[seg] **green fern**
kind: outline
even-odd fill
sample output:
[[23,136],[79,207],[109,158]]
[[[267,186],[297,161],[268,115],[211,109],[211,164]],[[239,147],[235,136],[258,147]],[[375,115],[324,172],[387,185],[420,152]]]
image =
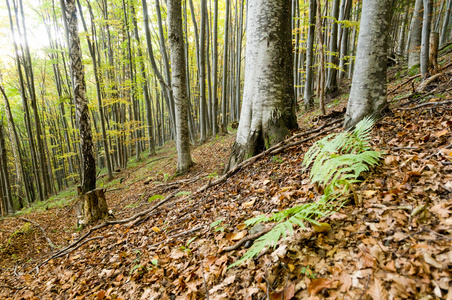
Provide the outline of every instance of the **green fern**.
[[369,170],[369,166],[373,166],[378,163],[381,153],[376,151],[372,151],[369,142],[374,120],[370,118],[366,118],[357,124],[354,130],[327,136],[314,144],[305,155],[303,165],[307,168],[312,164],[310,175],[311,182],[324,186],[324,194],[317,202],[300,205],[271,215],[272,216],[261,215],[244,222],[248,226],[263,222],[277,222],[272,230],[257,239],[241,259],[229,266],[229,268],[236,266],[247,260],[257,256],[264,248],[269,247],[275,248],[281,238],[285,240],[287,234],[292,235],[294,224],[305,229],[305,221],[318,225],[317,219],[327,216],[340,209],[344,202],[338,199],[348,192],[352,184],[359,182],[358,178],[361,173]]
[[378,163],[381,153],[376,151],[371,151],[369,139],[372,128],[374,124],[374,120],[370,118],[366,118],[357,124],[354,130],[330,135],[318,141],[308,150],[303,161],[303,165],[307,168],[312,164],[310,176],[312,183],[317,183],[324,186],[330,184],[337,185],[337,181],[347,182],[352,182],[357,179],[362,172],[369,170],[369,166],[373,166]]

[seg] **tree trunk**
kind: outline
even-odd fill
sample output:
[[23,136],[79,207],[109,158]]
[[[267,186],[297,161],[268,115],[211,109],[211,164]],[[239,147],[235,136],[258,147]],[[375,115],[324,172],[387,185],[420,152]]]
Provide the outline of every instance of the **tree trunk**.
[[317,26],[319,45],[318,43],[319,51],[319,58],[320,64],[318,69],[319,71],[318,73],[319,77],[318,94],[319,104],[322,115],[326,115],[325,106],[325,78],[324,45],[324,41],[322,29],[321,6],[321,0],[317,0],[317,15],[316,28]]
[[211,114],[212,118],[212,134],[215,139],[218,129],[218,123],[217,119],[218,115],[218,99],[217,95],[218,95],[217,89],[218,73],[217,69],[218,63],[218,40],[217,36],[218,32],[218,0],[214,0],[214,18],[212,32],[213,32],[212,51],[212,89],[213,93],[212,98],[212,110]]
[[225,9],[225,23],[224,27],[225,27],[224,39],[223,64],[222,87],[222,113],[221,132],[226,134],[227,130],[227,126],[228,120],[227,112],[228,92],[228,79],[227,81],[228,75],[228,56],[229,30],[230,0],[226,0]]
[[333,93],[337,88],[337,60],[338,62],[337,56],[338,46],[337,42],[338,38],[338,31],[339,9],[339,0],[334,0],[333,6],[332,17],[333,17],[332,22],[331,35],[329,45],[329,49],[328,62],[329,66],[326,87],[326,93]]
[[306,108],[313,107],[314,102],[313,99],[313,93],[314,71],[314,51],[315,25],[316,12],[317,12],[316,4],[317,4],[316,0],[309,0],[309,24],[307,44],[307,48],[306,53],[307,51],[306,68],[306,76],[304,94],[304,103]]
[[447,41],[448,36],[446,35],[450,35],[452,30],[449,29],[450,18],[452,14],[452,0],[448,0],[444,17],[443,25],[441,31],[441,35],[439,44],[441,48]]
[[76,13],[75,0],[61,0],[63,15],[67,21],[67,30],[69,45],[69,53],[71,65],[71,75],[73,83],[73,94],[76,113],[76,119],[79,126],[82,163],[82,178],[81,193],[84,194],[96,188],[96,169],[93,148],[93,144],[89,113],[86,96],[86,90],[83,65],[81,60],[82,56],[77,26],[77,17]]
[[428,77],[430,64],[429,61],[429,48],[431,25],[432,14],[433,0],[424,0],[423,23],[422,32],[421,55],[420,67],[421,73],[424,79]]
[[244,100],[236,140],[233,146],[226,170],[231,169],[245,159],[251,157],[267,148],[281,141],[289,134],[291,130],[297,128],[294,100],[293,81],[293,63],[291,33],[290,0],[279,1],[251,0],[248,4],[247,38],[246,51],[244,95]]
[[[97,66],[97,60],[95,50],[88,36],[86,36],[88,46],[89,50],[93,63],[93,70],[95,79],[97,99],[99,114],[100,121],[101,125],[102,139],[105,155],[104,154],[107,167],[107,173],[108,177],[107,180],[109,181],[113,179],[112,165],[111,162],[107,138],[104,113],[102,101],[101,88],[98,69]],[[78,5],[83,26],[84,26],[84,30],[88,33],[88,30],[84,19],[79,0],[77,0]],[[93,20],[90,21],[93,22]]]
[[191,158],[189,141],[188,122],[188,105],[186,79],[184,44],[182,25],[182,21],[181,0],[168,0],[167,11],[167,15],[169,31],[169,38],[171,58],[172,68],[172,89],[175,100],[176,130],[176,146],[178,155],[177,164],[177,173],[183,173],[187,171],[193,163]]
[[423,5],[423,0],[416,0],[412,19],[410,27],[410,40],[408,54],[408,68],[409,70],[416,66],[420,64],[420,51],[422,31],[422,17],[421,12]]
[[0,171],[1,173],[0,180],[2,180],[2,185],[4,189],[3,198],[4,208],[4,212],[9,213],[14,213],[15,210],[12,197],[8,171],[6,147],[4,136],[3,123],[3,116],[0,120]]
[[365,117],[371,115],[378,117],[386,105],[387,99],[387,60],[388,40],[389,18],[392,7],[392,0],[382,0],[378,1],[370,0],[364,0],[363,3],[360,31],[358,41],[356,59],[356,66],[353,78],[349,101],[345,118],[345,127],[349,128],[355,125]]

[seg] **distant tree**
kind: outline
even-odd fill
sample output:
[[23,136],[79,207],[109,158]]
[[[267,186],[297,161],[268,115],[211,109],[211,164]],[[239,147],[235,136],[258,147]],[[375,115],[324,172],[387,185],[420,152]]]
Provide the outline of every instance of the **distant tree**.
[[356,55],[356,64],[345,120],[345,127],[350,128],[367,116],[372,115],[378,116],[387,104],[387,62],[388,40],[388,33],[390,16],[393,0],[364,0],[363,4],[361,22]]
[[293,62],[291,32],[291,10],[290,0],[277,1],[261,0],[250,0],[248,4],[247,37],[245,69],[244,100],[236,140],[233,146],[227,169],[230,169],[242,161],[281,141],[289,134],[291,130],[297,128],[295,109],[293,83]]

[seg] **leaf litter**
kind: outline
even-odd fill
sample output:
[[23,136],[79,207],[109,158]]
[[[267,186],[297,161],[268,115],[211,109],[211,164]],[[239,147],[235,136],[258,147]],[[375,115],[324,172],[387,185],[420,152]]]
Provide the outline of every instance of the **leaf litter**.
[[[24,222],[13,217],[0,220],[0,299],[205,299],[259,299],[452,299],[452,111],[450,105],[419,106],[413,97],[397,104],[373,129],[372,148],[386,153],[380,164],[366,174],[354,189],[358,198],[351,196],[350,203],[334,214],[321,220],[321,225],[303,230],[296,228],[295,235],[262,252],[254,259],[234,268],[227,268],[242,256],[251,244],[249,239],[230,251],[231,246],[268,228],[248,228],[243,223],[248,219],[263,214],[269,214],[317,199],[322,191],[312,184],[302,166],[303,156],[315,140],[340,129],[327,127],[314,139],[292,146],[277,154],[263,156],[224,181],[196,194],[197,189],[217,180],[235,136],[222,137],[194,149],[194,160],[198,163],[191,172],[181,177],[173,178],[164,174],[174,174],[174,158],[168,145],[157,156],[168,156],[146,167],[124,170],[123,189],[107,193],[108,204],[119,218],[127,218],[154,205],[147,200],[156,195],[177,195],[154,211],[152,215],[132,224],[107,226],[96,231],[97,238],[64,255],[36,268],[52,251],[42,233],[32,226],[24,228]],[[26,215],[46,230],[47,237],[61,249],[88,231],[74,232],[75,216],[71,206]],[[318,128],[332,120],[309,116],[299,132]],[[443,89],[449,89],[452,81],[446,77]],[[341,114],[333,111],[330,115],[340,121]]]

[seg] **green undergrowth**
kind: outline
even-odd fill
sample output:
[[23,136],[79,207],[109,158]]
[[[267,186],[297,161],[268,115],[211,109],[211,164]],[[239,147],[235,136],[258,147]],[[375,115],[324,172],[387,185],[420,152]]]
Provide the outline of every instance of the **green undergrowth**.
[[299,205],[271,215],[261,215],[244,222],[248,227],[263,222],[272,222],[276,223],[272,230],[257,239],[243,257],[229,267],[236,266],[247,260],[255,257],[267,247],[275,248],[279,241],[294,233],[294,224],[304,229],[308,223],[320,226],[319,219],[324,218],[339,210],[347,201],[350,193],[354,193],[352,185],[360,182],[359,176],[371,167],[377,165],[381,156],[381,152],[373,151],[370,146],[370,135],[375,120],[367,118],[357,124],[353,131],[347,131],[337,134],[332,134],[314,143],[305,155],[303,162],[305,169],[310,168],[310,182],[323,188],[323,195],[315,202]]
[[18,215],[29,214],[33,212],[38,212],[55,208],[62,208],[72,204],[72,202],[77,194],[75,187],[70,187],[62,191],[56,195],[52,196],[48,199],[44,201],[37,201],[33,203],[28,207],[27,207],[15,213]]

